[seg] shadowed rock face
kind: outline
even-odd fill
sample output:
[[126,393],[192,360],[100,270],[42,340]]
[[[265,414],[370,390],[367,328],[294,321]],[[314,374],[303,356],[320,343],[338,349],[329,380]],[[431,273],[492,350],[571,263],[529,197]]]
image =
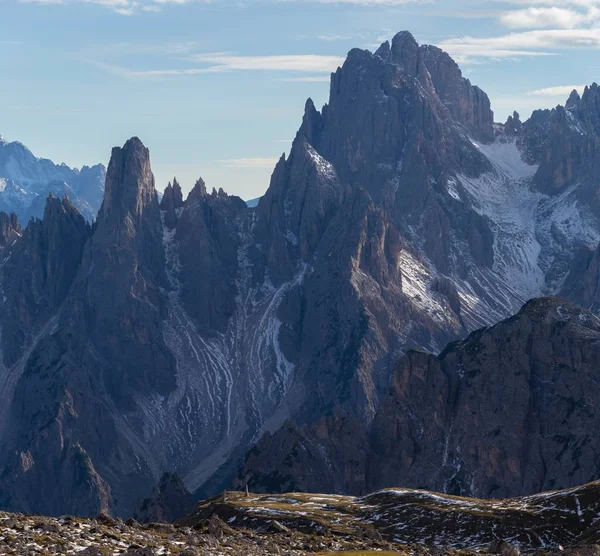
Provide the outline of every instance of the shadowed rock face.
[[13,213],[10,215],[0,211],[0,247],[6,247],[11,242],[15,241],[21,234],[22,230],[19,224],[18,225],[16,214]]
[[35,337],[58,309],[66,297],[80,267],[84,246],[92,231],[67,198],[60,200],[51,196],[47,200],[43,221],[32,219],[19,237],[20,228],[11,228],[12,233],[20,238],[11,250],[10,259],[3,269],[4,274],[3,287],[7,299],[3,309],[2,322],[2,351],[5,365],[10,368],[23,354],[23,350]]
[[161,478],[160,482],[152,491],[149,497],[139,502],[136,507],[134,518],[141,523],[173,522],[189,514],[194,507],[194,500],[192,496],[186,488],[182,480],[177,474],[165,473]]
[[[240,198],[226,195],[222,189],[208,194],[204,182],[200,180],[189,195],[176,225],[175,238],[178,242],[181,268],[178,274],[181,284],[181,297],[185,304],[187,310],[194,319],[201,333],[208,336],[226,332],[228,324],[236,309],[238,261],[238,252],[240,244],[237,219],[248,208]],[[165,217],[167,223],[168,211]]]
[[463,342],[451,345],[438,357],[412,352],[401,360],[396,368],[390,393],[381,406],[371,432],[373,456],[369,461],[367,489],[386,484],[426,485],[446,492],[496,498],[577,485],[598,476],[597,445],[593,432],[599,419],[590,402],[600,396],[595,379],[599,358],[600,320],[593,314],[558,298],[542,298],[529,302],[516,316],[489,329],[475,333]]
[[597,249],[593,250],[585,247],[581,249],[562,288],[562,294],[582,306],[596,313],[600,311],[600,244]]
[[165,214],[164,219],[164,223],[169,229],[173,229],[176,225],[177,222],[178,212],[184,205],[181,187],[175,178],[172,185],[170,182],[165,190],[161,201],[160,208]]
[[600,88],[595,82],[592,86],[586,88],[581,98],[575,90],[564,107],[559,106],[552,112],[548,137],[542,154],[540,168],[536,176],[536,182],[540,190],[551,195],[563,192],[567,187],[577,184],[585,186],[579,188],[580,199],[598,208],[599,199],[597,191],[597,184],[600,178]]
[[[109,167],[105,200],[92,236],[86,239],[80,263],[73,252],[73,267],[61,268],[71,260],[66,254],[53,258],[54,250],[45,260],[34,255],[33,262],[53,270],[49,278],[75,276],[70,287],[62,283],[58,289],[51,280],[47,285],[49,300],[59,305],[67,287],[68,293],[60,308],[42,329],[39,340],[18,364],[5,371],[3,399],[13,400],[7,409],[5,433],[2,438],[2,506],[24,509],[34,508],[46,514],[59,514],[69,509],[74,513],[89,514],[115,506],[117,499],[123,509],[132,508],[133,496],[141,497],[153,475],[145,449],[137,442],[146,424],[126,417],[135,413],[140,396],[167,395],[174,385],[174,359],[163,343],[160,323],[165,314],[160,286],[165,282],[161,221],[147,150],[138,139],[132,139],[121,149],[114,149]],[[68,201],[49,200],[43,223],[33,223],[23,237],[49,234],[48,244],[70,251],[77,246],[68,235],[89,233],[81,217],[72,215]]]
[[[530,302],[515,316],[492,327],[475,332],[465,341],[451,344],[439,357],[412,350],[397,363],[390,388],[369,427],[342,414],[301,429],[289,424],[272,437],[265,437],[248,455],[237,483],[247,483],[256,491],[295,488],[306,491],[330,481],[334,488],[359,494],[394,485],[479,497],[508,497],[566,486],[575,486],[599,475],[596,455],[599,447],[593,432],[600,422],[593,403],[600,395],[596,380],[600,350],[600,320],[593,314],[558,298],[542,298]],[[307,470],[318,480],[308,479]]]
[[423,61],[431,76],[432,82],[437,94],[442,102],[448,109],[453,119],[465,126],[475,139],[488,143],[494,141],[493,116],[490,101],[486,93],[478,87],[471,85],[470,81],[464,78],[458,65],[447,53],[436,47],[425,45],[419,48],[423,53]]

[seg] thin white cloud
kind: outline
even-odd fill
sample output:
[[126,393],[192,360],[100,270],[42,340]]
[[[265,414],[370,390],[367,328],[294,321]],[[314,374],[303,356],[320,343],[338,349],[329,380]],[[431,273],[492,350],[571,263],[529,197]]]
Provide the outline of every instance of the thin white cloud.
[[213,0],[18,0],[22,3],[33,3],[45,5],[66,5],[75,3],[79,3],[100,6],[120,15],[130,16],[142,12],[158,12],[162,11],[162,7],[169,4],[181,5],[193,2],[202,3],[209,3]]
[[328,42],[347,41],[356,38],[352,35],[327,34],[323,34],[325,35],[321,35],[317,36],[317,39]]
[[507,27],[516,28],[548,28],[571,29],[575,28],[588,21],[592,14],[580,12],[569,8],[560,8],[555,6],[553,7],[530,7],[526,9],[509,11],[502,14],[500,18],[500,22]]
[[266,169],[264,168],[272,169],[278,161],[278,158],[266,157],[247,157],[243,158],[227,159],[219,161],[224,165],[231,168],[258,169]]
[[63,4],[63,0],[20,0],[21,3],[32,3],[44,5],[58,5]]
[[[218,53],[193,55],[188,58],[197,63],[203,63],[203,67],[139,70],[134,70],[126,67],[88,59],[83,60],[109,73],[128,79],[159,79],[221,73],[233,71],[265,71],[303,73],[330,73],[343,63],[344,58],[333,56],[311,55],[240,56]],[[288,79],[299,81],[315,82],[328,81],[330,76],[306,75]]]
[[197,62],[210,64],[209,68],[221,71],[241,70],[246,71],[278,71],[311,72],[332,72],[339,66],[343,64],[344,57],[321,55],[282,55],[260,56],[241,56],[222,53],[193,54],[190,59]]
[[544,88],[527,92],[526,94],[530,96],[541,96],[564,97],[568,97],[573,90],[577,90],[581,94],[585,88],[585,85],[568,85],[564,86],[557,86]]
[[294,82],[317,83],[330,83],[330,76],[303,76],[301,77],[296,77],[284,78],[280,80],[286,82]]
[[383,7],[398,6],[412,4],[431,4],[435,2],[435,0],[280,0],[281,2],[290,3],[302,3],[325,4],[355,5],[358,6],[385,6]]
[[530,56],[541,56],[555,54],[557,50],[577,48],[600,49],[600,26],[587,29],[559,29],[537,30],[508,34],[495,37],[484,37],[480,38],[468,36],[450,39],[438,43],[439,46],[460,61],[481,58],[514,58]]

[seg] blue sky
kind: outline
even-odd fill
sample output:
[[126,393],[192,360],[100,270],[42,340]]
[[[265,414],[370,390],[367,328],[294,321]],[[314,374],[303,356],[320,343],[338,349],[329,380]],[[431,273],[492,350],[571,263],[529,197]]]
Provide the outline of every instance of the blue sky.
[[111,147],[137,134],[150,149],[158,189],[162,189],[175,174],[187,191],[201,175],[209,184],[249,199],[265,192],[276,158],[288,149],[299,124],[306,97],[312,97],[318,106],[327,101],[329,75],[353,46],[372,49],[399,30],[410,29],[419,42],[440,45],[459,61],[465,74],[490,95],[497,120],[502,121],[515,109],[527,117],[533,109],[564,103],[570,89],[600,80],[600,0],[310,0],[0,0],[0,135],[25,143],[35,154],[76,166],[108,161]]

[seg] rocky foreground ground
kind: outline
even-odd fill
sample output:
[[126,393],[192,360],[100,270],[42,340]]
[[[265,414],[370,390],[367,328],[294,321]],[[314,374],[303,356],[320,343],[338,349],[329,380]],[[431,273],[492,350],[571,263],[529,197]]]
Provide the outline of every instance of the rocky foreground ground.
[[66,516],[56,518],[0,513],[0,554],[24,555],[79,554],[89,556],[125,554],[132,556],[170,555],[254,555],[353,554],[357,556],[388,556],[392,554],[442,554],[465,555],[479,553],[514,555],[521,553],[600,555],[600,483],[591,483],[578,488],[507,500],[477,500],[406,489],[388,489],[360,498],[334,495],[292,494],[274,496],[228,492],[199,504],[191,514],[175,524],[157,523],[141,524],[134,520],[123,521],[104,515],[89,519]]

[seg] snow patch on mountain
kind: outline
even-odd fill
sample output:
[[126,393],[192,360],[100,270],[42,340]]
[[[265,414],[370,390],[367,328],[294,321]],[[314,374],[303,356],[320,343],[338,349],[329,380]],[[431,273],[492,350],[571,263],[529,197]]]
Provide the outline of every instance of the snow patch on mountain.
[[[550,197],[534,190],[532,180],[538,168],[524,161],[515,140],[500,139],[488,146],[471,141],[492,164],[493,170],[476,178],[463,175],[457,176],[459,183],[470,197],[472,205],[477,212],[489,219],[494,237],[494,271],[503,283],[512,289],[519,300],[524,301],[542,294],[555,293],[567,274],[567,267],[556,276],[548,274],[558,254],[579,244],[595,247],[600,239],[600,223],[597,217],[584,211],[574,195],[576,185],[557,197]],[[457,187],[456,182],[451,180],[449,187]]]
[[21,224],[25,225],[32,216],[39,218],[43,215],[43,208],[49,192],[53,190],[60,196],[68,195],[71,201],[80,211],[88,221],[96,217],[103,196],[105,175],[105,168],[101,165],[93,167],[83,167],[81,171],[63,164],[58,165],[47,159],[35,157],[29,149],[19,142],[10,142],[2,141],[0,145],[0,210],[10,213],[15,212]]
[[163,323],[163,333],[166,344],[175,357],[177,365],[177,385],[175,391],[165,397],[157,396],[137,400],[144,414],[144,443],[154,447],[154,458],[161,468],[175,469],[185,474],[188,488],[196,490],[222,465],[241,444],[247,445],[261,435],[267,419],[278,413],[277,422],[269,426],[279,426],[289,415],[280,406],[289,388],[296,366],[286,355],[280,343],[281,330],[284,325],[276,314],[288,291],[302,284],[308,267],[302,265],[293,279],[275,288],[268,279],[259,287],[252,285],[252,268],[247,251],[255,242],[253,231],[256,215],[252,212],[242,214],[236,223],[241,241],[238,255],[237,308],[225,333],[204,338],[182,302],[181,295],[179,248],[175,230],[163,225],[163,244],[165,249],[169,289],[164,292],[168,299],[168,317]]

